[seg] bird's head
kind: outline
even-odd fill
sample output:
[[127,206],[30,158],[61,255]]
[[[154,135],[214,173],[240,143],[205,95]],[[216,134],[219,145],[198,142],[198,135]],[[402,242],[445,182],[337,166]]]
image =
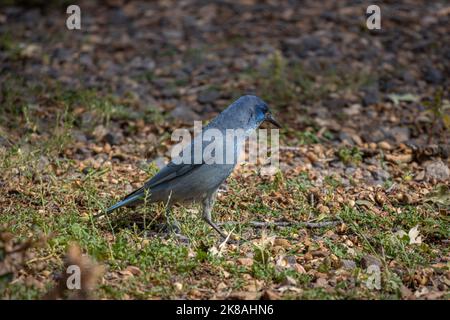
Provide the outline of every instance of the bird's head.
[[282,128],[279,122],[275,120],[271,113],[267,104],[263,100],[256,96],[250,95],[245,95],[237,100],[236,102],[241,102],[241,112],[247,115],[248,120],[247,121],[248,124],[252,124],[258,127],[264,122],[268,122],[274,125],[279,128]]
[[268,122],[274,125],[278,128],[281,128],[281,124],[275,119],[269,109],[269,108],[265,102],[258,98],[262,103],[260,103],[256,104],[255,109],[255,113],[256,121],[260,124],[264,122]]

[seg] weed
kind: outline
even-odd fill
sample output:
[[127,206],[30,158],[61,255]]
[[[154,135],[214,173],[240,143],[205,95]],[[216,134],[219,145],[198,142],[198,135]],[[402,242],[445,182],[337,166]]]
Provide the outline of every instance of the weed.
[[360,150],[355,146],[350,148],[348,147],[344,147],[340,148],[337,152],[337,155],[341,161],[345,164],[359,164],[362,160],[362,154]]

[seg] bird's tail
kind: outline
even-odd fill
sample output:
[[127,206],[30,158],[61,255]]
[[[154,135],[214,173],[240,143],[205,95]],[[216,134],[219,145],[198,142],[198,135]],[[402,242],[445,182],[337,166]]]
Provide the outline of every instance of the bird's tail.
[[121,207],[132,204],[133,203],[137,200],[142,197],[142,194],[140,193],[136,193],[138,194],[132,195],[130,196],[108,208],[106,211],[106,214],[108,214]]

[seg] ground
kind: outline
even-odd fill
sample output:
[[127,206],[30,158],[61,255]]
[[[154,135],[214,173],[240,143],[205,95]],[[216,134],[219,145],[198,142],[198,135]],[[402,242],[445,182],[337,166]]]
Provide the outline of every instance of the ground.
[[[14,1],[0,7],[0,297],[11,298],[204,299],[448,299],[450,282],[449,257],[449,90],[449,42],[448,21],[450,9],[445,1],[401,1],[382,5],[382,30],[369,31],[365,26],[365,1],[225,1],[209,4],[199,1],[112,2],[81,1],[82,29],[70,31],[65,28],[66,10],[57,1],[37,2],[25,8],[13,5],[28,1]],[[93,217],[151,177],[169,159],[172,130],[182,127],[191,128],[193,120],[209,120],[236,98],[250,92],[265,99],[284,128],[280,131],[280,169],[268,176],[265,164],[239,166],[221,189],[212,217],[242,242],[238,245],[224,243],[200,218],[197,207],[178,206],[174,211],[189,244],[159,230],[164,218],[164,204],[120,210],[102,220]],[[65,291],[66,267],[74,263],[82,267],[84,291]]]

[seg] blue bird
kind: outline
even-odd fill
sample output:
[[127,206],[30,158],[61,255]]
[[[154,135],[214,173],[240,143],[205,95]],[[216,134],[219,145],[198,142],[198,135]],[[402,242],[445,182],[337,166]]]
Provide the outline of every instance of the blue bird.
[[[167,219],[170,219],[170,207],[175,203],[183,203],[200,202],[202,206],[202,218],[225,239],[225,233],[211,220],[211,213],[219,186],[223,183],[232,172],[238,161],[245,139],[265,121],[269,122],[280,128],[280,124],[273,118],[266,103],[258,97],[250,95],[246,95],[241,97],[229,106],[208,124],[182,151],[179,157],[174,159],[163,168],[140,188],[127,195],[123,200],[115,204],[106,210],[107,214],[121,207],[129,207],[145,202],[165,202],[167,206]],[[223,142],[227,144],[232,144],[231,149],[225,144],[224,149],[233,151],[231,161],[207,161],[216,156],[215,151],[208,157],[203,156],[200,161],[195,161],[194,156],[195,143],[200,143],[203,151],[210,142],[204,140],[204,135],[209,129],[222,134]],[[245,133],[231,140],[225,138],[228,129],[240,130]],[[180,161],[182,155],[186,159],[191,161]]]

